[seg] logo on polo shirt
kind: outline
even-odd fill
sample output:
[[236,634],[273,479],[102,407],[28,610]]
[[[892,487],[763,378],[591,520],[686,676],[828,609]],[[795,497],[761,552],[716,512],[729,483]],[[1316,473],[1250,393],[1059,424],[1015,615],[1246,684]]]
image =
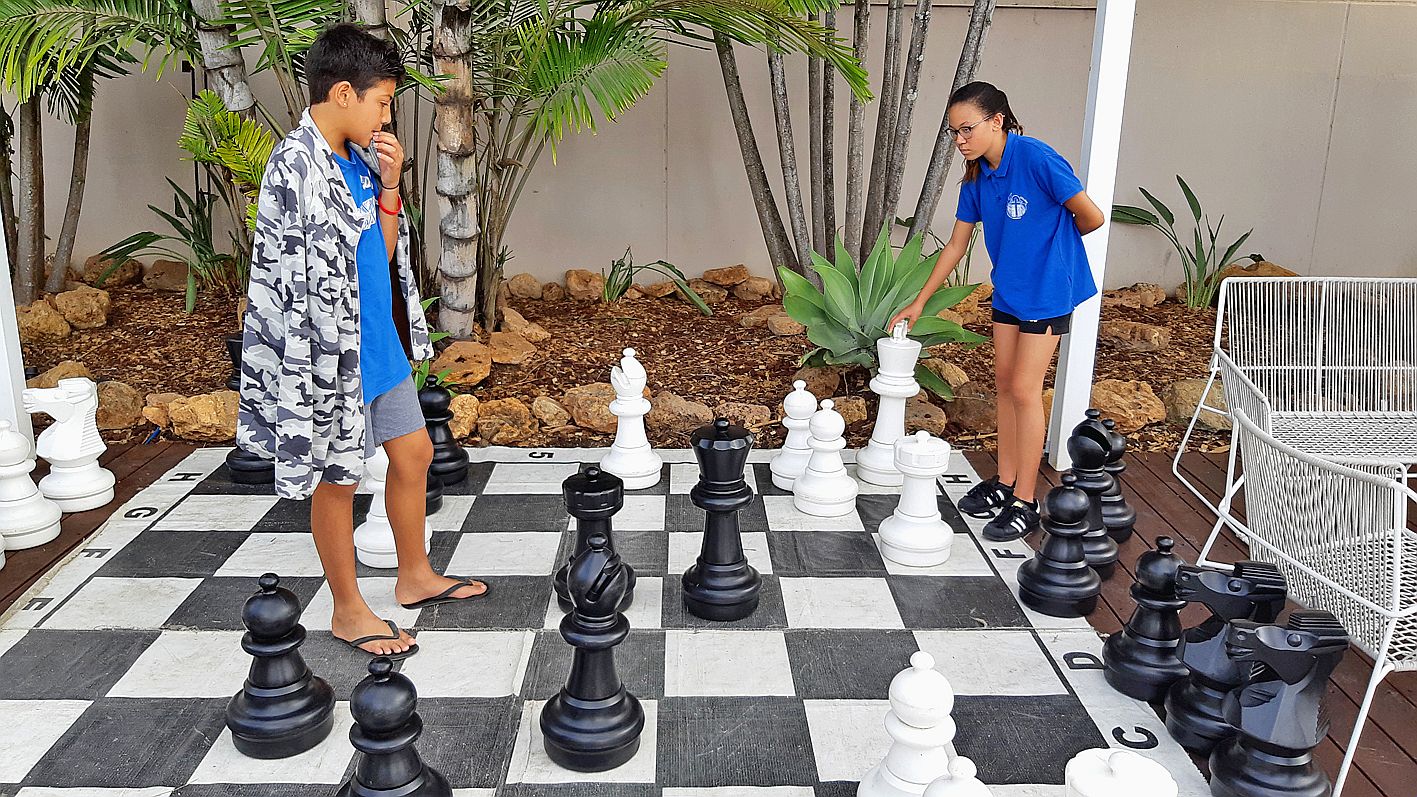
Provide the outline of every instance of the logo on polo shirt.
[[1017,194],[1010,194],[1006,202],[1006,213],[1009,218],[1015,220],[1021,219],[1026,213],[1028,202],[1025,198]]

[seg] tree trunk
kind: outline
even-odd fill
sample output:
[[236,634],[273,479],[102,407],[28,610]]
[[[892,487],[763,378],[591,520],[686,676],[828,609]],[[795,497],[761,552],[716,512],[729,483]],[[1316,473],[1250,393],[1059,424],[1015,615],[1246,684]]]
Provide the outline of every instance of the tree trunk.
[[931,0],[918,0],[913,20],[911,37],[897,112],[886,171],[886,183],[884,199],[884,218],[892,221],[896,216],[912,130],[913,112],[918,93],[918,86],[931,14]]
[[228,109],[249,118],[255,115],[255,100],[248,81],[246,68],[241,49],[229,46],[236,41],[234,26],[213,25],[213,21],[220,18],[224,12],[221,0],[190,0],[197,19],[196,34],[202,53],[207,84],[221,99]]
[[773,266],[784,266],[800,273],[805,273],[795,254],[773,195],[759,148],[752,127],[745,100],[731,40],[715,32],[714,40],[724,80],[731,115],[744,162],[749,186],[765,241]]
[[18,260],[18,231],[13,181],[15,175],[12,155],[17,138],[14,134],[14,119],[0,106],[0,124],[3,124],[3,135],[0,139],[0,221],[2,221],[8,260],[7,273],[13,273]]
[[18,247],[14,292],[17,305],[28,305],[37,298],[37,289],[42,279],[45,251],[42,122],[39,98],[35,97],[19,105],[18,112],[20,149]]
[[[823,224],[826,234],[822,252],[830,258],[833,253],[833,243],[837,232],[834,158],[835,70],[827,65],[824,70],[822,92],[823,115],[822,124],[822,164]],[[836,36],[836,11],[827,11],[824,22],[828,38]]]
[[441,241],[438,268],[440,279],[439,326],[455,338],[468,339],[473,338],[475,325],[482,321],[482,304],[479,300],[479,268],[494,268],[496,262],[479,257],[478,214],[476,187],[474,91],[470,56],[473,36],[473,13],[453,0],[443,0],[436,9],[433,36],[433,53],[439,73],[451,75],[436,98],[437,110],[435,125],[438,143],[436,188],[442,213],[440,227]]
[[92,112],[94,96],[94,74],[89,71],[84,74],[76,123],[70,184],[63,221],[53,257],[51,271],[44,285],[46,292],[56,293],[61,291],[73,261],[73,253],[85,190],[92,124]]
[[[951,167],[956,151],[953,140],[948,134],[948,117],[945,109],[917,204],[910,235],[922,234],[929,230],[943,190],[945,176]],[[997,0],[974,0],[969,25],[952,87],[952,92],[973,80],[981,61],[988,30]]]
[[802,199],[791,121],[785,69],[781,53],[770,49],[768,60],[777,133],[788,209],[798,261],[810,280],[815,276],[815,271],[806,268],[811,261],[811,244]]
[[[823,64],[822,59],[808,56],[809,127],[809,188],[811,208],[811,226],[813,250],[820,254],[826,251],[825,244],[823,138],[823,125],[824,111],[822,90],[823,80]],[[813,14],[812,21],[820,21],[820,16]]]
[[[864,142],[864,123],[865,105],[853,91],[849,107],[846,191],[843,225],[845,229],[844,242],[847,250],[854,258],[860,252],[862,223]],[[853,50],[860,63],[866,63],[869,49],[869,27],[870,13],[869,0],[856,0],[853,15]]]
[[348,0],[347,13],[350,18],[356,21],[370,33],[384,40],[389,40],[390,34],[387,19],[387,13],[386,0]]
[[884,224],[890,220],[884,218],[885,172],[888,164],[899,96],[902,0],[889,0],[882,89],[879,101],[877,125],[871,163],[866,202],[864,207],[860,261],[864,263]]

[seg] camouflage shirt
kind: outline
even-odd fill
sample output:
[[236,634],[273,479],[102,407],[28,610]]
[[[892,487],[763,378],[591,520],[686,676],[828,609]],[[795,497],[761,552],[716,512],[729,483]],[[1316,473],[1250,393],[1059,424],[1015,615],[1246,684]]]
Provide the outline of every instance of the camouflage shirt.
[[[330,147],[307,111],[301,123],[273,149],[260,187],[245,319],[237,443],[241,448],[275,461],[277,495],[295,500],[309,497],[320,480],[346,485],[357,483],[363,472],[365,430],[359,362],[359,304],[355,249],[367,219],[353,201]],[[414,359],[432,358],[433,353],[411,266],[407,218],[401,214],[395,256],[401,290],[407,306]]]

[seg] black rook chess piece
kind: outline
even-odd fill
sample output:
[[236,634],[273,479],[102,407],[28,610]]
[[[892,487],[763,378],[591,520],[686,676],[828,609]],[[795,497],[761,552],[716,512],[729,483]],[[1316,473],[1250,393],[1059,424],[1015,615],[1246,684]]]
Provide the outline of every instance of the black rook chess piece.
[[1028,606],[1047,615],[1059,617],[1078,617],[1088,615],[1095,609],[1101,586],[1101,577],[1086,562],[1081,539],[1086,527],[1089,499],[1086,493],[1077,487],[1077,476],[1069,472],[1062,475],[1062,485],[1051,490],[1045,499],[1045,514],[1041,522],[1047,534],[1041,547],[1032,558],[1020,565],[1018,572],[1020,598]]
[[754,436],[744,428],[730,424],[727,419],[720,418],[694,432],[690,440],[700,468],[700,478],[690,494],[692,502],[707,513],[701,552],[695,563],[682,576],[685,608],[692,614],[703,619],[733,622],[751,615],[758,605],[761,580],[759,573],[748,563],[743,550],[738,512],[750,503],[754,494],[744,479],[744,469]]
[[449,423],[454,417],[450,407],[453,398],[452,393],[438,382],[437,376],[431,375],[425,379],[423,387],[417,392],[428,433],[434,449],[430,472],[438,476],[443,487],[459,484],[467,478],[469,467],[469,454],[458,443],[450,430]]
[[424,729],[418,712],[416,688],[409,678],[393,670],[393,663],[386,657],[375,657],[368,664],[369,675],[356,686],[351,696],[350,707],[355,723],[350,732],[351,743],[360,754],[352,777],[338,790],[337,797],[451,797],[453,791],[444,776],[424,763],[414,745]]
[[[614,551],[612,532],[612,518],[623,506],[624,485],[622,479],[595,466],[589,466],[582,471],[565,479],[562,486],[566,511],[578,520],[575,546],[565,562],[555,573],[553,582],[558,601],[564,610],[570,610],[572,606],[567,580],[571,562],[589,548],[588,539],[595,534],[604,535],[608,550]],[[633,603],[636,576],[632,567],[622,561],[622,566],[627,574],[627,586],[624,597],[618,608],[623,611]]]
[[1106,430],[1109,447],[1108,455],[1104,469],[1112,480],[1112,484],[1102,493],[1102,514],[1103,524],[1109,536],[1118,544],[1123,543],[1133,535],[1136,518],[1136,512],[1127,502],[1121,491],[1121,478],[1127,467],[1123,459],[1126,452],[1127,438],[1115,429],[1115,420],[1106,419],[1102,422]]
[[591,772],[610,770],[630,760],[638,749],[645,719],[640,702],[625,689],[615,669],[614,650],[629,634],[629,622],[617,609],[628,587],[628,571],[603,534],[592,534],[587,549],[573,560],[567,577],[574,609],[561,620],[560,633],[575,650],[566,686],[542,708],[540,723],[547,754],[556,763],[571,770]]
[[1102,496],[1113,484],[1112,478],[1104,469],[1111,447],[1106,428],[1100,420],[1100,411],[1088,408],[1086,419],[1075,427],[1067,442],[1067,448],[1072,461],[1072,471],[1077,477],[1076,486],[1087,494],[1089,502],[1085,531],[1082,540],[1086,561],[1105,581],[1114,571],[1118,555],[1117,543],[1108,535],[1103,521]]
[[1333,788],[1326,774],[1313,763],[1312,750],[1326,737],[1329,717],[1323,705],[1329,678],[1348,648],[1349,635],[1332,613],[1316,610],[1299,610],[1291,613],[1286,625],[1265,625],[1245,620],[1232,620],[1225,638],[1229,654],[1245,671],[1241,686],[1224,698],[1224,716],[1239,731],[1234,738],[1217,746],[1210,756],[1211,790],[1214,797],[1327,797]]
[[298,650],[306,636],[305,628],[299,624],[301,608],[296,594],[280,586],[277,575],[268,573],[259,578],[260,591],[246,600],[242,614],[247,631],[242,640],[242,648],[254,658],[242,690],[230,699],[226,709],[226,723],[231,732],[235,747],[246,756],[262,759],[284,758],[309,750],[329,735],[333,725],[334,694],[330,686],[322,679],[312,674]]
[[1178,611],[1187,603],[1176,597],[1176,571],[1183,563],[1173,552],[1174,540],[1164,536],[1156,540],[1156,550],[1143,553],[1138,559],[1131,594],[1137,606],[1123,630],[1108,637],[1103,654],[1105,678],[1115,689],[1133,698],[1150,702],[1160,701],[1171,685],[1187,675],[1187,669],[1176,653],[1183,633]]
[[1190,674],[1172,685],[1165,698],[1166,728],[1180,744],[1191,752],[1208,755],[1216,745],[1234,735],[1236,731],[1225,719],[1222,708],[1224,696],[1241,684],[1241,669],[1225,652],[1225,634],[1230,620],[1245,619],[1261,623],[1272,623],[1283,610],[1288,586],[1281,572],[1272,564],[1253,561],[1240,561],[1227,571],[1182,564],[1176,574],[1177,599],[1204,604],[1212,613],[1205,621],[1185,632],[1178,653]]

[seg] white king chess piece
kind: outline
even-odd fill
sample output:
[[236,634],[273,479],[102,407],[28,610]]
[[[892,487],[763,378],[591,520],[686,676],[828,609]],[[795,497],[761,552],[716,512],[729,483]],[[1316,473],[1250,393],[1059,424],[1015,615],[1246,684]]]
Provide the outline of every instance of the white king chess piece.
[[[365,473],[364,484],[372,494],[372,500],[366,519],[354,531],[354,543],[357,561],[370,567],[385,569],[396,568],[398,564],[393,530],[387,515],[386,491],[389,462],[388,457],[382,446],[376,448],[375,453],[365,461]],[[432,524],[425,519],[424,538],[426,552],[431,550]],[[423,494],[421,489],[419,495],[422,501]]]
[[921,343],[907,337],[907,324],[903,321],[896,324],[891,335],[877,340],[879,370],[868,386],[879,398],[876,420],[870,440],[857,456],[857,475],[862,481],[881,486],[900,486],[903,482],[903,475],[894,465],[894,442],[904,435],[906,400],[920,392],[920,387],[914,376],[915,367],[921,351]]
[[1065,797],[1133,797],[1141,795],[1148,797],[1177,797],[1179,789],[1171,774],[1163,765],[1132,750],[1109,748],[1095,748],[1081,751],[1068,762],[1065,769]]
[[951,715],[954,703],[954,693],[945,676],[934,669],[933,656],[918,650],[910,659],[911,666],[894,677],[888,691],[890,710],[885,719],[885,726],[892,743],[883,761],[865,774],[858,787],[857,797],[921,797],[932,782],[950,775],[950,746],[957,729]]
[[23,391],[23,402],[27,413],[45,412],[56,421],[41,433],[37,442],[37,454],[50,463],[50,473],[39,482],[40,493],[54,501],[63,512],[77,512],[104,506],[113,500],[115,479],[112,473],[98,464],[98,459],[106,449],[96,424],[98,401],[96,386],[88,377],[62,378],[54,388],[30,388]]
[[928,567],[941,564],[949,559],[954,533],[941,514],[936,497],[936,480],[948,470],[951,447],[946,441],[935,437],[925,430],[918,430],[915,434],[902,437],[895,442],[895,465],[905,477],[905,483],[895,512],[882,522],[879,529],[882,555],[891,561],[915,567]]
[[609,405],[610,412],[617,417],[616,435],[610,450],[599,464],[602,470],[619,477],[627,490],[645,489],[656,485],[661,477],[662,459],[651,447],[646,437],[644,419],[652,405],[643,395],[647,380],[646,372],[637,359],[634,348],[625,348],[619,365],[612,368],[611,382],[617,396]]
[[834,402],[828,399],[822,401],[819,409],[812,417],[809,423],[811,454],[805,471],[795,479],[793,486],[793,505],[798,512],[819,517],[835,517],[849,514],[854,508],[860,486],[845,469],[841,453],[847,444],[843,436],[845,424],[841,415],[834,410]]
[[773,484],[780,489],[792,491],[795,480],[805,471],[811,455],[809,423],[817,407],[817,398],[808,391],[804,379],[793,382],[794,390],[785,397],[783,404],[785,416],[781,424],[788,430],[783,445],[771,461],[770,468]]
[[[33,449],[27,437],[13,430],[9,420],[0,420],[0,536],[4,537],[0,549],[16,550],[38,546],[55,539],[60,533],[61,510],[54,502],[42,496],[29,475],[35,466]],[[0,566],[4,555],[0,552]]]

